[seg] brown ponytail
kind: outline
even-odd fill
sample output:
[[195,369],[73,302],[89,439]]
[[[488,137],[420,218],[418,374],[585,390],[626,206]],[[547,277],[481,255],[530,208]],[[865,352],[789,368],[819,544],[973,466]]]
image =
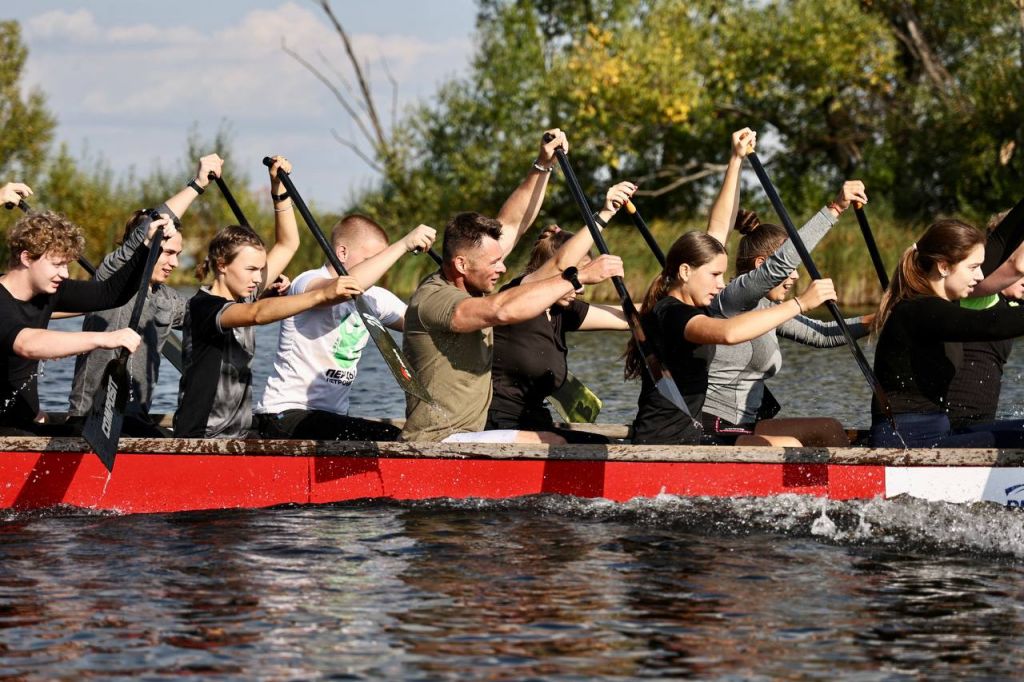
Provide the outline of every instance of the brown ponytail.
[[221,229],[210,241],[207,258],[196,265],[195,272],[197,278],[201,283],[209,273],[216,273],[217,264],[226,265],[231,263],[241,249],[246,246],[265,250],[264,242],[255,231],[248,227],[233,225]]
[[534,272],[542,265],[553,257],[560,247],[564,245],[575,233],[564,230],[553,224],[545,227],[538,236],[530,255],[524,273],[528,274]]
[[883,296],[871,327],[872,334],[879,334],[895,306],[902,301],[924,296],[935,295],[928,278],[930,271],[941,262],[953,266],[966,258],[975,247],[985,243],[985,235],[976,228],[956,219],[945,219],[933,223],[916,243],[904,251],[890,281],[890,285]]
[[[651,326],[647,323],[653,319],[652,310],[659,301],[667,296],[670,290],[677,284],[679,269],[684,263],[695,269],[712,261],[716,256],[726,253],[725,247],[716,239],[704,232],[695,231],[684,234],[672,245],[667,254],[665,267],[652,281],[645,294],[640,307],[641,319],[645,329]],[[636,344],[635,339],[631,338],[624,353],[625,367],[624,375],[626,379],[635,379],[643,374],[645,361]]]

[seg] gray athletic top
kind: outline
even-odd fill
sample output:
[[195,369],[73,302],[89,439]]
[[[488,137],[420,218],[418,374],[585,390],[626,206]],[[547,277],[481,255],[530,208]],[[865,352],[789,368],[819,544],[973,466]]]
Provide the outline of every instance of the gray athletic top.
[[[151,405],[153,389],[158,381],[162,348],[173,328],[180,328],[184,320],[187,299],[168,285],[156,285],[151,288],[137,328],[141,337],[140,347],[129,358],[128,367],[132,385],[129,402],[124,410],[126,414],[146,418]],[[99,383],[108,362],[119,354],[120,349],[96,349],[89,353],[77,356],[69,407],[69,416],[86,416],[91,409],[93,398],[99,391]],[[103,259],[96,271],[96,280],[106,280],[127,261],[144,240],[152,219],[144,215],[139,225],[126,239],[122,245]],[[111,331],[127,326],[135,301],[135,295],[121,307],[90,313],[83,321],[82,331]],[[165,203],[155,210],[173,218],[177,224],[178,219]]]
[[[777,335],[814,347],[833,347],[845,344],[845,338],[836,322],[825,322],[799,315],[772,331],[750,341],[734,345],[717,345],[709,368],[708,388],[703,411],[735,424],[754,424],[764,395],[764,380],[774,375],[781,367],[781,355]],[[801,263],[795,246],[788,239],[761,267],[734,278],[709,306],[709,313],[715,317],[727,318],[755,309],[777,305],[763,297],[773,288],[785,280]],[[812,250],[836,222],[828,208],[823,208],[798,231],[808,250]],[[866,336],[869,330],[855,317],[846,320],[855,338]]]

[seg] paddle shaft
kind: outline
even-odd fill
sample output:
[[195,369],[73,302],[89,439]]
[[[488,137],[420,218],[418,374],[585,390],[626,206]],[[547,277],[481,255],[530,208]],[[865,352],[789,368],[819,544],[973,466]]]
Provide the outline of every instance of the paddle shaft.
[[[644,366],[649,378],[660,393],[691,419],[699,427],[698,422],[694,419],[669,370],[661,363],[646,336],[639,313],[634,304],[622,277],[616,276],[611,279],[621,301],[624,315],[644,362]],[[555,150],[556,157],[565,177],[568,186],[596,246],[601,254],[608,255],[610,251],[596,222],[592,211],[564,150],[560,147]],[[545,142],[550,141],[550,135],[545,135]]]
[[212,171],[209,174],[209,178],[215,181],[221,193],[233,214],[241,226],[252,228],[249,222],[248,222],[241,209],[222,177],[218,176]]
[[664,268],[666,263],[666,257],[638,210],[631,200],[627,200],[624,205],[635,227],[639,231],[661,266]]
[[[780,219],[802,262],[813,279],[823,279],[807,249],[756,153],[750,152],[747,156],[764,190]],[[884,390],[875,375],[862,351],[853,336],[835,301],[827,301],[826,305],[843,334],[850,349],[861,371],[884,412],[895,429],[896,425],[890,404]]]
[[[169,332],[165,343],[161,350],[162,355],[173,365],[180,374],[183,370],[183,348],[181,340],[174,332]],[[80,266],[85,270],[90,277],[95,277],[96,273],[96,269],[85,256],[80,256],[77,261]],[[30,212],[31,208],[26,201],[22,200],[16,205],[26,214]],[[7,202],[4,206],[8,209],[12,209],[15,205],[11,202]]]
[[889,281],[887,274],[865,212],[862,205],[855,203],[854,206],[856,217],[882,289],[884,290],[888,289]]

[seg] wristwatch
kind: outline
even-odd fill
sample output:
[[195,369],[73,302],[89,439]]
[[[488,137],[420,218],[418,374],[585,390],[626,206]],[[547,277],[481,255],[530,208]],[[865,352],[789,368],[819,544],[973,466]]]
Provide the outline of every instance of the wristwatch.
[[570,266],[561,273],[561,278],[571,283],[577,293],[582,292],[584,288],[578,278],[578,268],[574,266]]
[[197,177],[188,181],[185,186],[190,187],[200,195],[204,193],[205,189],[198,184],[198,179]]

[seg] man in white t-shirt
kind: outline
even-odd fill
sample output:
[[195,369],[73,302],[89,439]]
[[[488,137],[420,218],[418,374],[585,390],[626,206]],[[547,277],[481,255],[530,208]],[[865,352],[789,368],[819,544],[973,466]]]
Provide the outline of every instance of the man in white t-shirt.
[[[266,438],[292,438],[326,440],[395,440],[400,429],[383,423],[348,416],[350,391],[362,352],[369,340],[369,335],[352,300],[332,306],[312,309],[282,321],[274,366],[267,379],[262,397],[255,410],[260,435]],[[332,230],[331,241],[339,260],[364,289],[362,297],[383,325],[399,331],[403,331],[406,304],[388,290],[373,285],[403,254],[416,250],[428,250],[437,233],[432,227],[421,225],[390,246],[385,231],[374,221],[362,215],[351,215],[342,219]],[[329,263],[318,269],[304,272],[293,280],[289,293],[297,294],[324,286],[337,276]]]

